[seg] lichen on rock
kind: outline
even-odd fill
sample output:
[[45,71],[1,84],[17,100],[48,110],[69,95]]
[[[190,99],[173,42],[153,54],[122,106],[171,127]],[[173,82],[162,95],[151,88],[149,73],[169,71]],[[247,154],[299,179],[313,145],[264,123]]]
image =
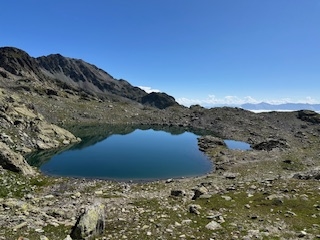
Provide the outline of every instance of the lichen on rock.
[[75,226],[74,226],[70,235],[72,239],[83,239],[88,240],[92,239],[97,236],[101,235],[104,231],[105,227],[105,207],[104,205],[100,203],[96,203],[85,210],[85,212],[80,215]]

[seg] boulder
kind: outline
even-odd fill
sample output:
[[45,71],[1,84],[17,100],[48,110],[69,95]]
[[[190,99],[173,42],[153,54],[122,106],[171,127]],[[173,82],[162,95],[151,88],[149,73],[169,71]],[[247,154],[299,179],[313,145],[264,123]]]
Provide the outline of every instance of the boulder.
[[201,151],[205,151],[206,149],[213,148],[218,146],[222,146],[226,147],[226,145],[223,139],[217,137],[211,136],[207,135],[209,136],[203,136],[199,138],[198,139],[198,144],[199,148]]
[[26,162],[23,156],[19,154],[14,152],[4,143],[0,142],[0,165],[5,169],[16,172],[21,173],[24,175],[36,175],[36,173],[32,167]]
[[72,229],[70,236],[73,239],[83,240],[81,239],[88,240],[93,239],[103,233],[105,228],[105,207],[102,203],[97,203],[87,208],[79,217],[75,225]]

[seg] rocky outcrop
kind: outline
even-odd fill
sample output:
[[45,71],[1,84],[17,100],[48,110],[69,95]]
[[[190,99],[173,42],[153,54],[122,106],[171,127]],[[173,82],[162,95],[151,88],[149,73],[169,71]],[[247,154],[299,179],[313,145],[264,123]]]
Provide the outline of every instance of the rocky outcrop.
[[141,104],[147,105],[161,109],[164,109],[171,106],[178,105],[173,97],[168,95],[165,93],[159,93],[153,92],[143,97],[142,98],[141,102],[143,103]]
[[5,169],[12,171],[21,173],[25,175],[34,175],[35,171],[29,166],[21,154],[29,153],[34,150],[42,150],[55,148],[80,141],[80,139],[76,137],[68,131],[45,121],[43,116],[36,111],[32,106],[24,104],[21,98],[13,94],[10,94],[0,88],[0,165]]
[[36,173],[25,160],[23,156],[19,154],[14,152],[5,144],[1,142],[0,143],[0,165],[5,169],[15,172],[21,173],[24,175],[35,175]]
[[288,148],[289,146],[285,140],[281,139],[268,139],[268,140],[261,142],[257,144],[252,145],[252,148],[256,150],[260,150],[271,151],[272,149],[279,148],[279,149]]
[[298,173],[293,176],[293,178],[304,180],[320,180],[320,169],[316,169],[318,170],[313,170],[303,173]]
[[[32,78],[39,79],[39,77],[44,77],[41,72],[37,63],[34,58],[30,57],[26,52],[17,48],[9,47],[2,47],[4,48],[0,48],[0,69],[1,67],[5,70],[11,74],[22,77],[28,77]],[[10,75],[5,72],[2,72],[2,77],[6,78]]]
[[317,113],[313,111],[309,110],[300,110],[302,111],[298,111],[298,118],[302,120],[303,121],[304,121],[316,124],[320,124],[320,114]]
[[27,153],[33,150],[43,150],[57,147],[80,141],[80,140],[68,131],[45,121],[44,117],[35,110],[32,105],[28,104],[29,105],[24,104],[21,98],[15,95],[10,94],[5,91],[0,89],[0,102],[1,100],[0,109],[0,140],[9,146],[10,148],[23,153]]
[[203,136],[199,138],[198,139],[198,145],[200,150],[203,151],[208,150],[206,149],[213,148],[219,146],[221,146],[226,147],[226,146],[225,142],[221,139],[217,137],[206,135],[208,136]]
[[68,131],[57,126],[53,124],[50,124],[45,122],[41,122],[35,127],[37,134],[37,139],[35,142],[37,149],[43,150],[48,149],[59,147],[61,145],[67,145],[71,143],[77,142],[81,139],[78,139],[72,134]]
[[82,214],[80,216],[77,221],[76,225],[74,226],[70,235],[72,239],[76,239],[80,240],[83,239],[88,240],[93,239],[103,233],[105,228],[105,208],[103,204],[99,203],[96,204],[90,207]]

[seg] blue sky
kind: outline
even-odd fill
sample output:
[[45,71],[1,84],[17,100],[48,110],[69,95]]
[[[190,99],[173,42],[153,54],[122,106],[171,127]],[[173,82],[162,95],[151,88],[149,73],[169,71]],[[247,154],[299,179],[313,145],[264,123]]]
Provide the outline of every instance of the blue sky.
[[230,104],[248,102],[305,102],[320,103],[320,0],[270,0],[266,1],[252,0],[120,0],[59,0],[51,1],[29,0],[2,1],[0,18],[1,26],[0,46],[15,46],[26,51],[33,57],[57,53],[70,57],[82,59],[103,69],[117,79],[125,79],[133,85],[147,87],[165,92],[173,96],[180,102],[187,105],[197,103],[204,105]]

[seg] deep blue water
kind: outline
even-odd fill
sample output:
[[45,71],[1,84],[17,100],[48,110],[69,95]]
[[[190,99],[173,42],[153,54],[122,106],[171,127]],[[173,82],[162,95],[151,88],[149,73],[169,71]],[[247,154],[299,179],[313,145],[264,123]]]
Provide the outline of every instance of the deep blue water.
[[98,178],[129,181],[127,180],[140,181],[184,177],[203,175],[211,171],[213,166],[211,161],[198,149],[197,140],[197,135],[189,132],[185,132],[181,134],[175,135],[163,131],[147,130],[142,130],[138,129],[128,134],[124,135],[114,134],[92,145],[78,148],[76,147],[53,156],[50,160],[41,165],[40,170],[47,175],[77,177]]

